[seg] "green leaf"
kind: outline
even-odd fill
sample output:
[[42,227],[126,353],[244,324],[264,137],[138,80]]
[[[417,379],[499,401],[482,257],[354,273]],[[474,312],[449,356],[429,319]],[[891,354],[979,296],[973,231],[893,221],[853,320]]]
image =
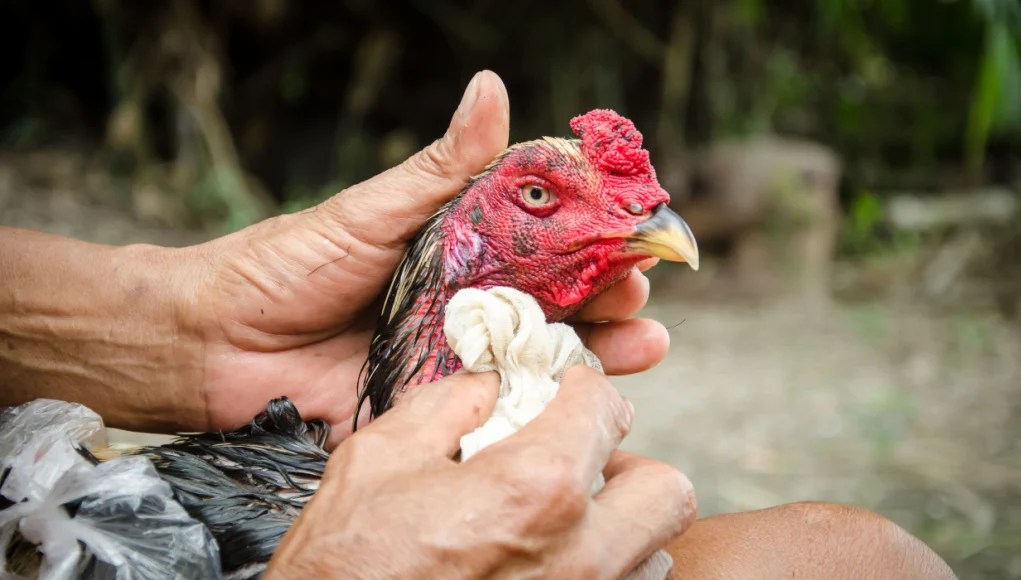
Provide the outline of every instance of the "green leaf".
[[973,93],[965,139],[965,160],[970,169],[977,172],[981,169],[984,162],[985,148],[1001,108],[1012,64],[1017,67],[1017,53],[1009,30],[1004,20],[989,21],[985,36],[985,45],[982,53],[978,77]]
[[1002,67],[1001,73],[1002,77],[1001,96],[993,125],[993,130],[1021,129],[1021,59],[1017,37],[1005,33],[1002,48],[1003,54],[1000,60]]

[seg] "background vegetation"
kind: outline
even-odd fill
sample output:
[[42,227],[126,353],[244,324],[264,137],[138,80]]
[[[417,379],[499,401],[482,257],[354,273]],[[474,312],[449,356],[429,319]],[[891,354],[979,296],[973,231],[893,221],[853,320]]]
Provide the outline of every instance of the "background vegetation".
[[182,165],[178,192],[205,221],[215,216],[232,228],[282,207],[290,208],[378,172],[440,134],[470,74],[485,66],[501,73],[513,95],[514,139],[566,132],[569,117],[594,106],[613,107],[632,117],[648,135],[655,155],[668,160],[692,147],[723,138],[770,132],[816,139],[839,151],[846,165],[845,195],[909,188],[935,191],[956,185],[1017,181],[1021,135],[1021,5],[1014,0],[751,0],[625,3],[614,0],[557,3],[424,1],[381,3],[359,0],[301,5],[281,0],[137,3],[109,0],[40,3],[8,0],[0,9],[6,81],[0,94],[0,130],[7,147],[26,148],[78,139],[99,146],[107,169],[133,179],[163,165]]

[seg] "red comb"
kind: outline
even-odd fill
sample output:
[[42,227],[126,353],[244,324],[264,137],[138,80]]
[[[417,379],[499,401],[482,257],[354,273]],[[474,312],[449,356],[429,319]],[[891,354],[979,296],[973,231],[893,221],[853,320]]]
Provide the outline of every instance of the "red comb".
[[585,156],[601,170],[618,175],[629,176],[653,173],[648,152],[642,148],[643,136],[635,127],[632,121],[609,109],[597,109],[572,119],[570,125],[575,134],[582,139],[582,150]]

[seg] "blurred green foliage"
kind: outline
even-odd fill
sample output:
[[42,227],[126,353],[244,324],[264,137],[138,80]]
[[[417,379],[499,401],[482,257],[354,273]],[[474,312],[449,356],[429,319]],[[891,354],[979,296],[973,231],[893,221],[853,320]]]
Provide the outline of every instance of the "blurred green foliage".
[[1021,128],[1021,61],[1016,30],[1021,24],[1021,4],[1007,0],[976,0],[976,4],[985,6],[986,24],[985,38],[978,75],[974,87],[965,142],[965,154],[971,170],[980,170],[984,160],[986,146],[991,132]]
[[[151,163],[192,163],[194,182],[183,190],[199,212],[207,211],[234,227],[258,217],[254,181],[282,207],[292,209],[314,201],[327,184],[356,182],[383,170],[440,135],[470,75],[480,68],[494,68],[508,84],[513,109],[512,140],[566,133],[568,118],[592,107],[613,107],[632,117],[645,134],[659,168],[678,163],[691,150],[722,138],[774,133],[811,139],[831,146],[843,157],[849,204],[863,203],[856,192],[867,190],[878,196],[894,188],[939,189],[948,184],[1021,181],[1021,9],[1017,0],[711,0],[663,1],[577,0],[555,4],[416,0],[384,6],[362,0],[312,5],[277,0],[155,3],[97,0],[90,4],[60,0],[48,5],[23,1],[0,4],[0,54],[10,61],[0,93],[0,131],[7,146],[26,147],[80,137],[104,144],[99,151],[129,159],[138,173]],[[194,78],[209,78],[219,92],[214,110],[197,110]],[[212,154],[219,119],[229,128],[239,167],[230,166],[231,154]],[[851,247],[861,246],[869,217],[852,207]],[[113,125],[113,112],[140,110],[139,126]]]
[[878,244],[878,237],[877,233],[884,223],[884,209],[882,203],[877,195],[871,191],[862,189],[856,192],[850,201],[844,230],[844,247],[852,253],[867,253],[875,250]]
[[882,198],[876,193],[867,189],[858,189],[850,197],[847,203],[845,220],[841,231],[840,248],[841,252],[850,257],[880,256],[917,251],[920,245],[920,232],[891,229],[887,220],[886,211]]

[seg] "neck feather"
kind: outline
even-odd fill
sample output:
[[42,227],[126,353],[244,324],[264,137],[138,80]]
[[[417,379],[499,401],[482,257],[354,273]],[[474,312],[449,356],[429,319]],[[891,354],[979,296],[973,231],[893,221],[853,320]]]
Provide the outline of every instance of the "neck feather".
[[[388,290],[360,379],[361,389],[358,405],[359,411],[366,398],[370,402],[372,418],[377,417],[392,406],[395,394],[414,384],[436,380],[455,372],[461,364],[447,345],[443,330],[445,305],[456,290],[450,287],[444,266],[444,246],[443,221],[461,196],[457,197],[435,214],[411,243],[396,271]],[[355,422],[357,426],[358,415],[356,411]]]

